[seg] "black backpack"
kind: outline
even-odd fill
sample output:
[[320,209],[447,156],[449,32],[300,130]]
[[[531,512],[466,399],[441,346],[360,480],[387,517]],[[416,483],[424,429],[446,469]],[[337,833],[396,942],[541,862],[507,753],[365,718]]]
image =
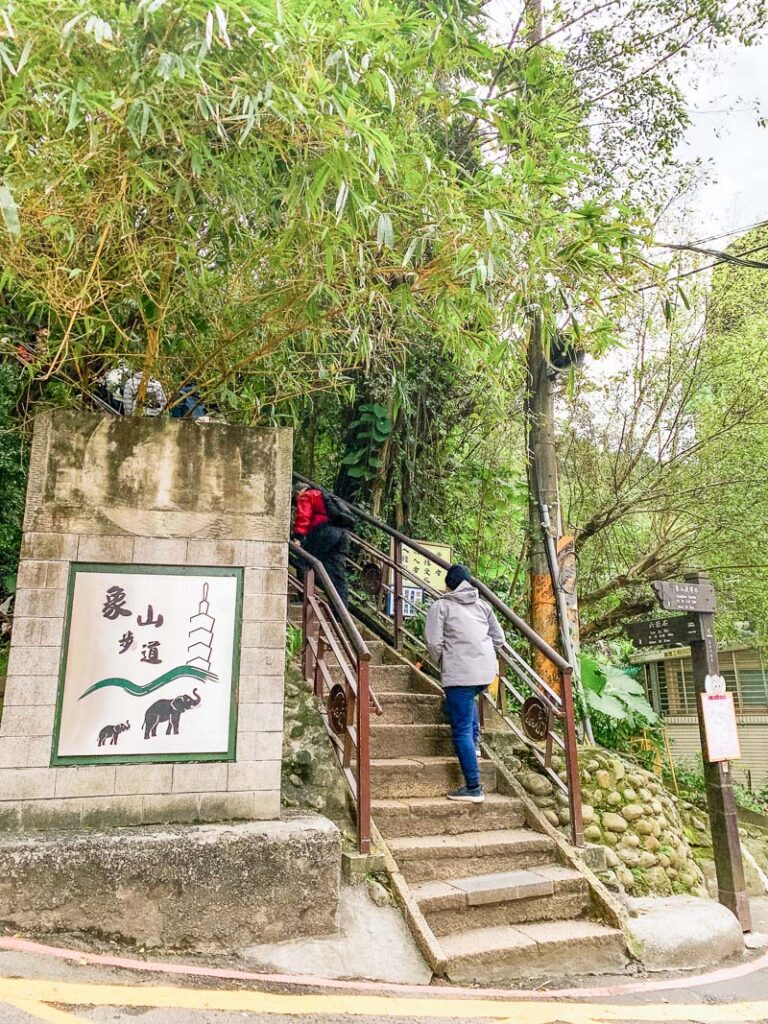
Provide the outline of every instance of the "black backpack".
[[347,504],[333,493],[322,491],[326,512],[332,525],[347,529],[352,529],[356,521],[354,514]]

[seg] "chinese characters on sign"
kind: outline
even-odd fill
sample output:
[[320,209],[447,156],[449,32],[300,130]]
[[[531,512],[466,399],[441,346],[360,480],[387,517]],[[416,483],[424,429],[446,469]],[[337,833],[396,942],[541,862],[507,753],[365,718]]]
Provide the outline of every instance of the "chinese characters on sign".
[[199,568],[175,572],[171,568],[72,566],[67,631],[62,662],[53,763],[85,762],[108,756],[119,760],[230,759],[234,756],[233,741],[234,683],[239,634],[241,571]]
[[655,581],[651,585],[659,602],[665,610],[710,613],[715,612],[715,591],[711,583],[707,582],[694,583],[670,581]]
[[625,631],[638,649],[650,647],[664,647],[687,646],[699,637],[696,623],[690,616],[686,616],[668,617],[627,623],[624,627]]
[[[405,545],[402,549],[402,563],[405,570],[417,579],[412,579],[411,575],[403,574],[403,613],[406,618],[414,618],[424,601],[424,588],[418,584],[423,583],[442,594],[445,590],[445,578],[446,570],[437,564]],[[450,564],[452,560],[452,551],[451,546],[418,541],[419,545]],[[391,572],[387,603],[387,614],[394,615],[394,572]]]

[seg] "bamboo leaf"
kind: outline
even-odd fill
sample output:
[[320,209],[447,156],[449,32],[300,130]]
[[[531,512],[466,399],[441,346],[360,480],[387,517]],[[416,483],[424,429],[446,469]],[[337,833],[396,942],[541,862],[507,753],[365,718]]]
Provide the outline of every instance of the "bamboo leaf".
[[379,69],[381,75],[385,82],[386,86],[391,110],[394,112],[396,103],[396,93],[394,84],[387,72],[382,69]]
[[3,184],[0,188],[0,208],[5,226],[8,232],[14,239],[18,239],[21,233],[19,213],[18,208],[10,189]]
[[223,43],[227,49],[232,49],[232,45],[227,30],[227,18],[226,14],[219,4],[216,4],[214,8],[218,24],[219,36]]
[[349,195],[349,188],[346,181],[342,179],[336,199],[335,210],[337,222],[341,220]]
[[385,246],[392,249],[394,243],[394,232],[392,222],[390,216],[386,213],[381,213],[378,219],[377,230],[377,243],[379,247]]

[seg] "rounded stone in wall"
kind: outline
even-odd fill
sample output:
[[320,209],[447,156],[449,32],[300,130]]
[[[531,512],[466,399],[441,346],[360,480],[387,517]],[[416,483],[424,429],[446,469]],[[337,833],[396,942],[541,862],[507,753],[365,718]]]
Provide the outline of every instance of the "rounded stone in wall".
[[628,821],[633,821],[642,817],[644,812],[642,806],[631,803],[624,806],[622,813],[623,817]]
[[635,835],[629,832],[622,836],[621,845],[630,848],[638,848],[640,845],[640,839]]

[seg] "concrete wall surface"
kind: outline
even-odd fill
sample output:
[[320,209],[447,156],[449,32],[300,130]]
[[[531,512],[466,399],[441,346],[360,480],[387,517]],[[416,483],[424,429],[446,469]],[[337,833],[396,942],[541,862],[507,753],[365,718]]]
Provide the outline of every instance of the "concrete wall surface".
[[[4,711],[0,725],[0,829],[103,827],[168,822],[172,823],[279,818],[284,685],[285,633],[292,443],[291,430],[270,431],[156,418],[128,418],[48,410],[36,418]],[[53,730],[61,664],[68,577],[71,563],[242,567],[243,593],[237,700],[236,760],[230,762],[51,765]]]
[[0,919],[4,925],[25,930],[91,935],[154,947],[225,951],[253,944],[331,933],[336,930],[340,880],[341,834],[331,822],[317,815],[276,822],[244,823],[228,825],[172,826],[85,832],[45,832],[24,836],[0,836]]

